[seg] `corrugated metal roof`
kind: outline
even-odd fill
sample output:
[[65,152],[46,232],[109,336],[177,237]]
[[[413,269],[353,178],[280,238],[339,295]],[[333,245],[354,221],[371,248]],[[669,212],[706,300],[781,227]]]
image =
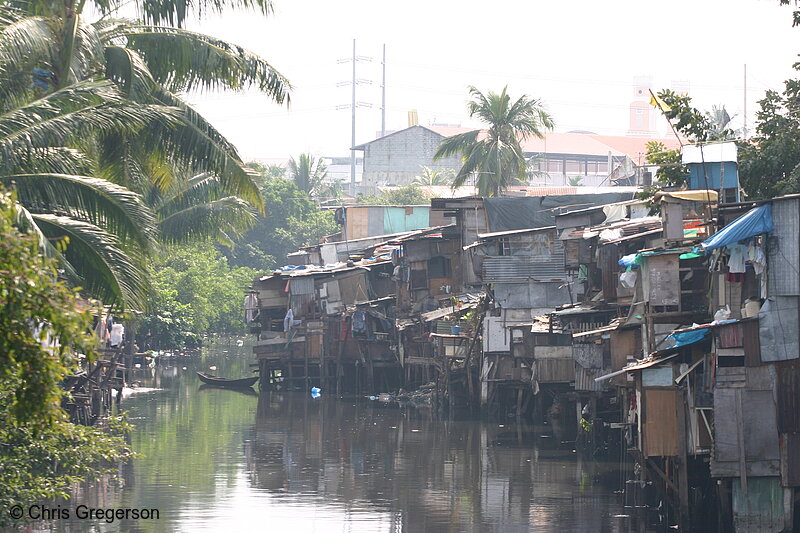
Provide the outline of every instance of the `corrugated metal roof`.
[[551,281],[556,280],[561,281],[566,279],[564,252],[562,247],[559,252],[555,252],[544,261],[534,261],[531,256],[488,256],[484,259],[482,267],[482,277],[484,282],[491,283],[523,283],[531,280],[538,281]]

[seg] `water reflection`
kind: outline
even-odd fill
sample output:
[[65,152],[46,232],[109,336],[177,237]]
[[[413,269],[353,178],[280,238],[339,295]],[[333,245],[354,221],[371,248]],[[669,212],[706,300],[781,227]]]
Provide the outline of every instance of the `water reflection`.
[[530,427],[491,425],[465,421],[440,420],[423,410],[402,410],[370,403],[323,398],[313,400],[299,393],[270,393],[260,397],[248,468],[254,488],[266,490],[275,500],[316,509],[335,505],[356,516],[381,515],[385,531],[426,532],[453,531],[616,531],[617,520],[610,517],[622,510],[611,490],[602,484],[604,476],[615,476],[608,465],[581,462],[570,450],[554,449]]
[[613,516],[624,513],[620,497],[612,492],[619,480],[613,465],[583,462],[568,448],[561,448],[540,428],[437,419],[430,410],[402,409],[362,399],[338,399],[325,393],[314,400],[308,392],[263,393],[258,397],[236,391],[202,387],[193,372],[218,364],[219,374],[237,378],[249,374],[246,358],[208,357],[140,373],[141,385],[161,390],[126,397],[122,404],[135,426],[130,442],[141,456],[123,469],[124,488],[105,485],[77,493],[73,505],[83,503],[105,507],[159,508],[159,521],[123,521],[111,525],[64,521],[52,525],[56,531],[210,531],[421,532],[624,531],[625,522]]

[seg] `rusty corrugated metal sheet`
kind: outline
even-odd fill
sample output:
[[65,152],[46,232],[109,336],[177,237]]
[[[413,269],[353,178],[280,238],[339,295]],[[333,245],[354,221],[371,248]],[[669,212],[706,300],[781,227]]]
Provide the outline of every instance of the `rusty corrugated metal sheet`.
[[598,392],[603,391],[605,386],[608,382],[607,380],[599,382],[595,381],[596,378],[609,372],[607,369],[587,369],[578,364],[575,364],[575,390],[580,391],[591,391]]
[[760,366],[762,363],[760,355],[759,330],[759,324],[758,319],[742,322],[742,330],[745,359],[745,365],[749,367]]
[[800,361],[794,360],[792,361],[775,363],[777,382],[777,393],[778,431],[782,433],[800,433]]
[[743,347],[743,328],[742,323],[733,323],[731,324],[722,325],[717,328],[719,347],[724,348],[728,348]]
[[796,434],[780,434],[781,460],[781,484],[786,487],[795,487],[800,486],[800,435]]

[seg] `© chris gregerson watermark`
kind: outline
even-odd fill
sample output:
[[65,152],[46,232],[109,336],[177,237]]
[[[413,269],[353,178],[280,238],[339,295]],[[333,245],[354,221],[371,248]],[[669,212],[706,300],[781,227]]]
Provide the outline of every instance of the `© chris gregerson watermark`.
[[25,507],[18,505],[11,506],[8,510],[8,516],[15,520],[68,520],[72,519],[83,520],[96,520],[112,523],[118,520],[160,520],[159,510],[154,508],[94,508],[81,504],[72,509],[60,506],[52,507],[36,504]]

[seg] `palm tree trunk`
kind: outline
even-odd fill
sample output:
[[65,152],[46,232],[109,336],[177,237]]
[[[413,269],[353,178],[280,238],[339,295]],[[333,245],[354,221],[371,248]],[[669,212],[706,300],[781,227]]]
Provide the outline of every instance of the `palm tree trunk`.
[[70,74],[70,69],[74,53],[76,36],[79,23],[80,13],[84,7],[85,0],[80,0],[76,6],[71,0],[64,0],[64,32],[58,70],[57,90],[62,89],[71,83]]

